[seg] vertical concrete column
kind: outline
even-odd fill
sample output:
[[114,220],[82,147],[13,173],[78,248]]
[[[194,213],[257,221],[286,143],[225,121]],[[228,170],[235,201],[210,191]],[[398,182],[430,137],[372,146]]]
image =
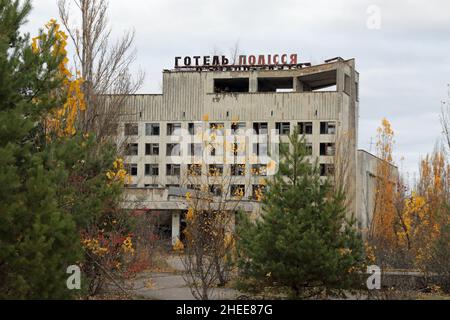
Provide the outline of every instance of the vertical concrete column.
[[296,92],[304,92],[303,81],[302,83],[299,79],[299,77],[293,77],[293,91]]
[[172,212],[172,245],[174,245],[179,238],[180,236],[180,213],[176,211]]
[[344,91],[345,83],[345,73],[341,65],[337,69],[337,82],[336,86],[337,92],[342,92]]
[[258,88],[257,73],[253,71],[250,73],[249,84],[249,92],[258,92]]

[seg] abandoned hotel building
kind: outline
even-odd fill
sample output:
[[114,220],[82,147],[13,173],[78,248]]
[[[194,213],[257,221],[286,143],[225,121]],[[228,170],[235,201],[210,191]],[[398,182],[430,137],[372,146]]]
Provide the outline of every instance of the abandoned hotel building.
[[[184,197],[189,190],[198,190],[202,188],[201,184],[208,183],[206,192],[218,197],[240,190],[242,196],[237,207],[241,210],[250,213],[258,212],[261,203],[254,198],[264,186],[260,180],[266,176],[270,176],[270,162],[281,144],[286,142],[290,133],[296,128],[304,135],[307,148],[312,158],[318,159],[321,175],[326,176],[335,173],[336,150],[344,144],[347,148],[340,153],[345,154],[346,179],[350,210],[355,217],[361,230],[368,229],[372,213],[376,165],[379,159],[370,153],[357,149],[359,102],[359,75],[355,68],[355,59],[334,58],[317,65],[297,62],[297,55],[239,56],[237,63],[230,64],[226,57],[175,57],[175,69],[163,71],[163,94],[139,94],[127,96],[122,108],[118,136],[126,147],[125,163],[131,177],[126,193],[125,207],[151,213],[156,216],[162,236],[174,243],[181,237],[185,213],[188,208]],[[204,180],[199,184],[193,183],[189,176],[194,172],[202,176],[208,176],[212,169],[216,176],[229,177],[225,187],[223,181]],[[227,149],[227,141],[231,141],[236,147]],[[204,143],[204,132],[212,141]],[[234,137],[241,132],[239,143]],[[202,161],[206,155],[209,161]]]

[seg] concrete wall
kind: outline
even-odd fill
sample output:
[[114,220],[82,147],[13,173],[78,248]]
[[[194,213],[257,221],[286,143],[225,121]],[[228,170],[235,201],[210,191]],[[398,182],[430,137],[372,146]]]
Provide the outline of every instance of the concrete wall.
[[[320,143],[335,142],[336,135],[320,135],[320,121],[335,121],[339,132],[349,133],[351,150],[348,159],[351,169],[349,174],[351,186],[349,193],[351,198],[356,198],[356,150],[358,115],[358,104],[356,93],[359,76],[355,69],[354,60],[333,62],[305,68],[288,70],[212,71],[164,71],[163,76],[163,95],[130,95],[121,110],[122,117],[119,129],[119,143],[139,143],[139,155],[126,157],[126,162],[138,164],[138,176],[132,178],[132,183],[140,188],[130,189],[128,197],[130,205],[135,201],[143,204],[171,202],[163,189],[154,192],[143,189],[145,184],[157,184],[162,187],[168,184],[183,184],[187,181],[183,177],[186,172],[186,165],[181,166],[181,178],[166,176],[166,164],[174,160],[166,157],[166,143],[175,143],[186,137],[166,136],[167,123],[178,122],[187,131],[189,122],[202,121],[204,115],[208,115],[210,122],[223,122],[226,129],[230,129],[233,121],[245,122],[247,129],[251,129],[253,122],[268,122],[269,130],[274,128],[277,121],[290,122],[292,132],[299,121],[313,122],[313,134],[306,136],[307,141],[313,145],[313,157],[319,158],[319,163],[333,163],[333,156],[319,156]],[[336,75],[336,91],[326,91],[304,92],[298,81],[304,77],[314,77],[326,73]],[[256,84],[258,78],[294,77],[294,92],[257,92]],[[234,93],[214,93],[214,79],[223,78],[243,78],[250,78],[250,92]],[[145,136],[145,123],[160,122],[160,136]],[[124,123],[139,123],[139,136],[124,137]],[[145,163],[159,163],[159,177],[144,176]],[[159,143],[160,151],[158,156],[145,156],[145,143]],[[236,184],[246,183],[257,184],[260,178],[251,176],[248,169],[246,176],[237,178]],[[248,165],[252,145],[248,145],[244,161]],[[351,211],[356,212],[356,200],[352,205]],[[281,141],[286,141],[286,137],[281,137]],[[350,87],[345,85],[346,81],[350,83]],[[251,195],[249,190],[245,196]]]
[[[356,204],[358,227],[362,231],[364,236],[366,236],[371,224],[375,207],[375,199],[377,187],[377,169],[382,160],[374,155],[362,150],[358,150],[357,153],[357,204]],[[393,183],[397,183],[398,172],[398,168],[392,165],[390,167],[392,170]]]

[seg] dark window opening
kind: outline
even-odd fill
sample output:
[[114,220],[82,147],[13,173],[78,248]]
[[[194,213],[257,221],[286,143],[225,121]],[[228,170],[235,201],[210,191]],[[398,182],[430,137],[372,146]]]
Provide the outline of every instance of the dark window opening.
[[334,175],[334,165],[332,164],[320,164],[320,175],[323,176],[330,176]]
[[189,123],[188,126],[188,130],[190,135],[194,135],[201,132],[202,127],[202,123]]
[[145,155],[159,155],[159,144],[155,143],[146,143],[145,148]]
[[231,175],[234,176],[244,176],[246,171],[245,164],[232,164],[231,167]]
[[258,201],[262,200],[263,194],[264,194],[266,190],[266,186],[264,185],[253,185],[252,188],[252,197],[253,199]]
[[245,194],[245,185],[241,184],[234,184],[230,186],[230,192],[231,196],[236,197],[243,197]]
[[215,176],[221,176],[223,175],[223,171],[224,169],[223,165],[213,164],[214,165],[209,165],[208,170],[209,175],[214,177]]
[[157,164],[145,164],[145,175],[148,176],[158,176],[159,174],[159,165]]
[[167,134],[168,136],[177,135],[181,135],[181,123],[168,123],[167,126]]
[[125,154],[128,156],[133,156],[138,155],[138,144],[136,143],[131,143],[133,144],[128,144],[126,147]]
[[276,125],[276,129],[279,135],[289,135],[290,133],[290,123],[288,122],[277,122]]
[[320,125],[320,134],[335,134],[336,132],[336,123],[334,122],[321,122]]
[[257,176],[267,176],[267,165],[265,164],[253,164],[252,167],[252,175]]
[[234,78],[230,79],[214,79],[214,92],[216,93],[229,92],[249,92],[249,79],[247,78]]
[[166,167],[166,175],[169,176],[180,176],[180,165],[178,164],[167,164]]
[[209,185],[209,192],[213,194],[215,196],[221,196],[222,194],[222,186],[220,185]]
[[242,133],[240,132],[244,133],[244,131],[246,127],[246,123],[244,122],[234,122],[231,124],[231,128],[232,134]]
[[134,136],[138,135],[138,124],[136,123],[126,123],[125,126],[125,135],[128,136]]
[[320,143],[320,155],[323,156],[333,156],[335,153],[335,144],[333,143]]
[[159,136],[160,134],[160,127],[159,123],[146,123],[146,127],[145,128],[147,137],[148,136]]
[[276,77],[274,78],[258,78],[258,92],[292,92],[293,90],[293,78],[285,77]]
[[266,122],[254,122],[253,124],[253,128],[256,133],[256,135],[263,135],[268,134],[268,123]]
[[137,164],[125,164],[124,166],[128,174],[132,176],[137,176],[138,174],[138,168]]
[[306,155],[307,155],[311,156],[313,153],[313,148],[311,143],[306,143],[305,146],[306,151]]
[[200,176],[202,173],[202,166],[199,164],[189,164],[188,167],[188,172],[187,172],[189,176]]
[[299,133],[303,135],[308,135],[313,134],[313,123],[311,122],[300,122],[298,123],[299,129]]

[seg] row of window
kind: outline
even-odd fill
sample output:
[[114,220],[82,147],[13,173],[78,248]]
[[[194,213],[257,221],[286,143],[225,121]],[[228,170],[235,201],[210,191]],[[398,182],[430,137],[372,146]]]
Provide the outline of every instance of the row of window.
[[[253,176],[267,176],[267,165],[263,164],[252,164],[250,172]],[[166,176],[171,176],[180,177],[181,173],[181,164],[166,164]],[[211,176],[222,176],[224,171],[224,165],[218,164],[212,164],[207,167],[208,174]],[[230,167],[232,176],[245,176],[246,172],[246,164],[232,164]],[[159,164],[145,164],[145,176],[151,176],[155,177],[160,175]],[[189,164],[187,168],[187,174],[191,176],[200,176],[202,173],[202,169],[201,165],[195,164]],[[320,172],[321,176],[333,175],[334,171],[334,166],[331,164],[320,164]],[[132,176],[138,176],[138,165],[135,163],[125,165],[128,173]]]
[[[181,156],[182,152],[180,143],[168,143],[166,146],[166,156]],[[320,143],[320,156],[333,156],[335,153],[335,143]],[[188,156],[203,156],[203,147],[201,143],[190,143],[188,146]],[[252,150],[253,154],[257,156],[263,156],[268,155],[267,143],[253,143]],[[160,147],[159,143],[145,143],[145,155],[154,156],[160,155]],[[131,143],[126,146],[125,154],[128,156],[135,156],[139,155],[139,143]],[[245,156],[245,145],[236,143],[233,143],[232,150],[234,156]],[[208,154],[211,156],[218,156],[223,155],[223,150],[220,148],[215,148],[209,145],[208,148]],[[305,143],[307,155],[312,155],[312,143]],[[279,149],[283,145],[288,145],[288,143],[279,143]]]
[[[332,122],[327,121],[325,122],[320,122],[320,134],[336,134],[336,123],[332,121]],[[145,136],[159,136],[161,132],[159,123],[145,123]],[[167,128],[166,132],[167,136],[177,135],[181,135],[182,123],[167,123]],[[289,135],[291,130],[291,122],[276,122],[276,129],[280,135]],[[138,123],[125,123],[125,136],[135,136],[139,135],[139,127]],[[313,134],[313,122],[298,122],[298,125],[300,134],[308,135]],[[253,130],[259,135],[268,134],[268,122],[253,122]],[[217,135],[224,135],[224,123],[209,123],[209,129],[215,131]],[[236,134],[240,130],[246,130],[246,122],[236,122],[231,125],[231,130],[232,134]],[[202,123],[188,123],[188,130],[189,134],[193,135],[200,131],[202,127]]]

